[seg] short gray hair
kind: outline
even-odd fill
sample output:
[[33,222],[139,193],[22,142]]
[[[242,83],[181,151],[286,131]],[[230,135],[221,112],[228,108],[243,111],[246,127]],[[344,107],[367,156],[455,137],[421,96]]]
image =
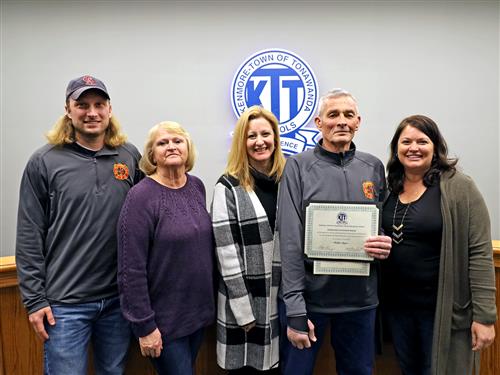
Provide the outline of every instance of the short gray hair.
[[317,116],[320,116],[324,108],[326,101],[333,98],[342,97],[346,96],[351,98],[355,102],[356,108],[356,110],[359,115],[358,103],[356,98],[349,92],[348,91],[341,88],[336,88],[327,92],[327,93],[320,97],[318,104],[317,111]]

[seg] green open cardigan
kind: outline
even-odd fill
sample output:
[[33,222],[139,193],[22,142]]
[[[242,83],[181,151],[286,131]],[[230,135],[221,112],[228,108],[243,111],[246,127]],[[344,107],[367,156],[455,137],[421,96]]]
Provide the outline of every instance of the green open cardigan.
[[448,375],[471,374],[474,361],[474,354],[471,348],[471,325],[473,321],[485,324],[493,324],[496,320],[495,291],[495,281],[491,235],[491,227],[487,207],[479,191],[471,178],[459,172],[454,174],[447,172],[442,177],[440,182],[441,198],[441,210],[443,221],[443,228],[440,263],[438,291],[433,340],[432,375]]

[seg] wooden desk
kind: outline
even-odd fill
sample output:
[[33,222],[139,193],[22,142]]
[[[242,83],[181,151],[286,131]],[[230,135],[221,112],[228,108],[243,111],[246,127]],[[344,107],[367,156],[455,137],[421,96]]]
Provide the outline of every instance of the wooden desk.
[[[28,321],[26,312],[21,302],[17,284],[15,260],[12,256],[0,258],[0,375],[33,375],[42,373],[42,345],[35,335]],[[212,326],[208,331],[197,358],[196,371],[197,375],[217,375],[226,373],[216,365],[215,344],[215,330]],[[497,339],[493,345],[482,353],[481,375],[491,375],[500,374],[500,330],[500,322],[496,322]],[[155,373],[149,361],[141,356],[135,339],[131,346],[126,373],[128,375],[154,375]],[[382,375],[399,375],[398,367],[391,347],[387,345],[383,355],[376,358],[375,374]],[[316,366],[315,375],[335,374],[333,355],[330,345],[323,345]],[[500,241],[493,241],[497,296],[496,301],[498,310],[500,313]],[[90,370],[88,374],[94,374]],[[330,341],[325,340],[325,344]]]

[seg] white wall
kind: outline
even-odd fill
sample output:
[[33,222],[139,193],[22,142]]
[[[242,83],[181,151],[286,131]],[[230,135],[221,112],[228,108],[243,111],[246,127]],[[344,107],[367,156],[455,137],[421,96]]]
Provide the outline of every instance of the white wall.
[[463,170],[474,178],[489,205],[494,239],[500,239],[499,74],[499,1],[385,1],[112,1],[1,1],[1,254],[11,256],[14,252],[18,188],[24,166],[31,153],[45,142],[43,135],[63,112],[65,87],[70,79],[88,73],[103,79],[110,92],[114,110],[132,141],[141,149],[148,129],[159,121],[168,119],[180,122],[191,132],[200,155],[193,173],[203,178],[210,196],[213,185],[224,168],[231,130],[236,120],[231,108],[229,89],[234,72],[246,57],[259,50],[274,47],[288,49],[303,57],[315,71],[321,94],[332,87],[343,87],[357,95],[363,117],[362,127],[355,139],[358,148],[375,154],[386,162],[389,141],[399,121],[410,114],[422,113],[431,117],[440,125],[452,154],[458,156]]

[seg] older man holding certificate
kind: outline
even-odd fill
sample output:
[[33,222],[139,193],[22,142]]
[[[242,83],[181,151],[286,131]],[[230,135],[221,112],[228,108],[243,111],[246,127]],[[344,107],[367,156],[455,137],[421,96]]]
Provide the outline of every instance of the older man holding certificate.
[[352,141],[361,121],[356,100],[348,91],[338,89],[329,92],[320,99],[315,123],[322,134],[322,139],[315,148],[288,159],[279,192],[278,215],[278,227],[282,262],[283,296],[286,305],[287,333],[290,345],[284,351],[285,355],[282,359],[284,374],[312,374],[315,360],[323,339],[327,326],[331,324],[331,342],[335,352],[337,373],[341,375],[371,375],[374,358],[374,332],[376,308],[378,304],[377,289],[377,268],[373,264],[374,259],[387,259],[391,248],[391,238],[379,235],[379,212],[377,204],[383,201],[385,194],[385,177],[383,163],[372,155],[358,151]]

